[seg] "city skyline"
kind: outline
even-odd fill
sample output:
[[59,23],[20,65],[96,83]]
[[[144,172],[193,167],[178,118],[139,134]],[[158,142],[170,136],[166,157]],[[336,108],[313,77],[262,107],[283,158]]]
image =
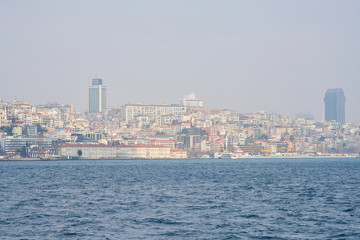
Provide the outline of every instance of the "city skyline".
[[0,123],[1,235],[3,239],[241,239],[357,239],[360,235],[360,195],[356,193],[360,186],[360,43],[360,0],[183,0],[179,1],[147,0],[0,0]]
[[[305,113],[301,112],[297,113],[296,116],[289,116],[280,112],[272,112],[275,113],[294,119],[301,118],[307,118],[319,121],[330,121],[334,120],[342,124],[346,124],[345,117],[345,102],[346,98],[342,88],[327,89],[323,101],[323,117],[320,119],[316,119],[314,114],[310,112]],[[133,105],[134,106],[163,106],[178,105],[178,103],[169,103],[163,102],[160,104],[137,102],[135,103],[129,102],[122,105],[116,104],[113,106],[107,106],[106,102],[107,100],[107,87],[102,85],[103,80],[99,78],[92,78],[92,85],[88,87],[88,108],[80,112],[97,113],[104,113],[104,109],[112,109],[113,107]],[[182,99],[178,99],[180,102],[180,106],[197,107],[204,107],[204,100],[196,99],[195,93],[186,94]],[[45,102],[47,103],[34,104],[36,105],[59,104],[75,106],[69,102],[68,104],[53,102]],[[23,99],[13,99],[13,101],[7,101],[9,102],[20,101],[27,102]],[[252,113],[264,111],[269,112],[273,111],[258,110],[253,112]],[[224,107],[223,109],[235,110]],[[251,113],[251,112],[238,112],[239,113]],[[0,97],[0,103],[2,100]],[[206,106],[208,108],[214,108]]]
[[207,107],[228,108],[238,112],[255,112],[261,110],[283,114],[293,118],[299,113],[313,113],[317,120],[322,120],[324,113],[323,93],[329,88],[344,88],[347,96],[347,121],[360,122],[360,112],[356,111],[359,102],[360,74],[358,70],[360,63],[360,31],[358,27],[360,5],[359,1],[325,1],[309,2],[299,1],[245,2],[231,1],[219,4],[215,1],[186,1],[169,3],[162,1],[136,3],[128,1],[121,2],[111,1],[100,2],[92,1],[83,2],[57,1],[51,2],[1,1],[0,6],[0,28],[3,33],[0,46],[0,70],[2,74],[1,100],[10,101],[16,98],[35,104],[54,102],[74,105],[77,110],[87,110],[88,80],[100,75],[105,80],[108,87],[108,106],[142,102],[150,104],[177,103],[179,98],[194,91],[205,102]]

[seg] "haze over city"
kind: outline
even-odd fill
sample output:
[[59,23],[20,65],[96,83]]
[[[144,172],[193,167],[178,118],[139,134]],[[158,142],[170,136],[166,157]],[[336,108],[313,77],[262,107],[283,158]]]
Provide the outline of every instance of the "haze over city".
[[77,110],[87,110],[88,88],[92,78],[101,77],[107,87],[108,106],[140,102],[152,104],[161,103],[178,103],[180,98],[194,91],[207,107],[228,108],[240,112],[271,111],[292,117],[301,112],[314,114],[317,120],[323,119],[325,91],[330,88],[343,88],[346,96],[346,121],[359,122],[360,54],[360,1],[330,1],[224,1],[157,1],[0,1],[0,65],[1,79],[0,98],[5,101],[24,100],[32,104],[55,102],[74,105]]
[[360,110],[360,0],[147,0],[0,0],[0,174],[1,184],[0,231],[1,239],[148,239],[360,239]]

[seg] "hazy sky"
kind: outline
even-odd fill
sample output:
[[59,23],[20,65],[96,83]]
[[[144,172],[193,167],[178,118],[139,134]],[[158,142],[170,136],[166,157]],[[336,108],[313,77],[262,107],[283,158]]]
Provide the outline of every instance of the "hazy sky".
[[327,88],[343,88],[347,97],[346,108],[347,120],[360,122],[360,1],[337,0],[261,1],[253,0],[243,1],[237,0],[213,1],[207,0],[147,1],[103,1],[72,1],[28,1],[0,0],[0,98],[5,101],[11,101],[16,98],[35,104],[54,102],[74,105],[77,110],[87,109],[88,89],[92,78],[101,77],[108,89],[108,106],[130,103],[175,103],[188,93],[195,92],[200,99],[204,100],[207,107],[228,108],[243,113],[261,110],[277,112],[293,117],[300,112],[313,113],[318,121],[323,119],[323,98]]

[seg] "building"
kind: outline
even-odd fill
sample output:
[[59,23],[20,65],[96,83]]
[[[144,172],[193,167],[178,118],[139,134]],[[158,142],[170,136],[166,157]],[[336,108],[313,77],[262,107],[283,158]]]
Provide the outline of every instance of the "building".
[[185,96],[182,100],[182,105],[186,107],[203,107],[203,101],[198,99],[196,99],[196,97],[195,93],[191,93],[191,94]]
[[187,157],[187,152],[185,150],[177,149],[172,149],[171,148],[170,153],[171,158],[182,159],[186,159]]
[[195,150],[195,147],[198,143],[201,148],[201,135],[184,135],[186,136],[181,136],[181,139],[184,144],[184,147],[192,151]]
[[260,154],[261,150],[264,150],[262,146],[254,145],[240,145],[239,148],[241,151],[239,152],[244,152],[252,155],[256,155]]
[[[172,157],[170,148],[165,146],[154,146],[142,144],[130,145],[116,145],[114,146],[102,144],[66,144],[58,146],[58,155],[64,156],[68,158],[79,157],[91,159],[150,159],[157,159],[170,158]],[[179,154],[173,156],[175,157],[179,157]],[[184,156],[183,152],[181,156]]]
[[296,114],[296,119],[310,119],[314,120],[315,118],[313,114],[309,113],[300,113]]
[[89,88],[89,113],[102,113],[106,108],[106,87],[102,85],[102,79],[92,79],[92,84]]
[[7,113],[5,109],[0,109],[0,125],[4,125],[8,124]]
[[162,118],[167,117],[169,118],[168,121],[172,120],[176,120],[180,121],[182,117],[185,113],[185,107],[174,104],[172,105],[155,105],[133,104],[127,104],[121,108],[121,115],[123,119],[126,123],[138,121],[142,120],[144,122],[149,124],[155,123]]
[[22,136],[22,129],[23,131],[22,127],[18,126],[14,126],[12,129],[12,133],[14,137],[21,136]]
[[94,141],[98,141],[102,139],[103,139],[103,133],[101,132],[95,131],[91,131],[93,132],[89,132],[85,134],[85,135],[88,141],[89,140]]
[[326,93],[324,98],[325,106],[325,119],[326,121],[330,121],[334,120],[340,123],[341,125],[345,123],[345,100],[346,100],[344,92],[342,89],[338,88],[339,89],[328,89]]
[[24,147],[36,146],[40,148],[51,148],[52,144],[52,139],[38,138],[12,138],[8,137],[10,138],[5,138],[1,139],[1,148],[4,154],[16,154],[18,150],[22,149]]
[[54,157],[55,153],[55,150],[51,148],[47,149],[40,149],[36,147],[28,149],[27,153],[30,158],[39,158],[46,159],[52,157]]
[[31,126],[27,126],[27,136],[30,138],[38,138],[38,133],[36,124],[35,126],[33,125],[29,125]]
[[175,148],[175,140],[171,139],[150,139],[149,145],[150,143],[150,145],[159,146],[163,146],[170,147],[171,149]]

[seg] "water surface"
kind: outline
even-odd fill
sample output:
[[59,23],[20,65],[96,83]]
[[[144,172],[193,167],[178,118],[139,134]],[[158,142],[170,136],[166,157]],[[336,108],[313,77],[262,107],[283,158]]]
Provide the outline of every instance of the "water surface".
[[197,160],[103,160],[32,162],[0,162],[0,239],[360,239],[360,159],[256,159],[226,160],[201,159]]

